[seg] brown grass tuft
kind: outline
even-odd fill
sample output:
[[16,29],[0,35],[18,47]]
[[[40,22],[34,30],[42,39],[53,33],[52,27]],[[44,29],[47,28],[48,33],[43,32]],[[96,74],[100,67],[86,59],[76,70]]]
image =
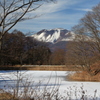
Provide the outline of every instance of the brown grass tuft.
[[68,77],[70,80],[79,81],[100,81],[100,73],[96,74],[98,75],[92,76],[87,72],[85,71],[79,71],[81,72],[77,72],[73,74],[68,76]]
[[1,89],[0,90],[0,100],[19,100],[17,99],[11,94]]
[[18,99],[14,99],[14,97],[9,93],[0,93],[0,100],[13,100],[11,99],[16,100]]

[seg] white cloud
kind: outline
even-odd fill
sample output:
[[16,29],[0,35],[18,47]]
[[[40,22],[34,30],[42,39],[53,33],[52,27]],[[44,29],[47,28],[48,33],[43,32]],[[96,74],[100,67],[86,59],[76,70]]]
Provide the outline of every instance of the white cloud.
[[78,10],[83,11],[89,12],[87,11],[92,11],[92,9],[87,9],[89,8],[85,9],[79,9],[81,8],[77,9],[74,10]]
[[76,4],[78,1],[68,0],[57,0],[57,3],[52,3],[54,2],[50,3],[44,3],[41,7],[36,10],[34,11],[36,12],[33,12],[29,13],[32,15],[32,14],[35,15],[47,14],[50,13],[48,14],[52,13],[63,10],[68,8],[72,5]]
[[61,17],[60,13],[55,13],[57,14],[54,13],[52,14],[47,14],[36,19],[29,20],[18,24],[17,25],[16,27],[20,30],[24,30],[25,33],[26,29],[28,31],[32,31],[30,32],[35,31],[40,31],[42,29],[47,29],[58,28],[62,28],[71,29],[68,27],[75,25],[76,23],[82,15],[81,15],[77,13],[73,15],[74,14],[67,14],[67,12],[64,16],[62,15]]

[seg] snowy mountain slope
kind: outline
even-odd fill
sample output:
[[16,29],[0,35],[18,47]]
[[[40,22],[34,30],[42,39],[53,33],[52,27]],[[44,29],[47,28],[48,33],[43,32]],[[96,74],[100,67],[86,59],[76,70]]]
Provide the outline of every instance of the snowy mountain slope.
[[55,43],[62,41],[73,41],[74,37],[75,39],[75,34],[74,33],[69,31],[65,29],[59,28],[54,29],[48,30],[44,29],[33,35],[31,36],[34,38],[40,41],[49,42],[54,44]]
[[90,42],[91,38],[90,37],[83,35],[79,34],[81,35],[79,35],[67,30],[68,29],[59,28],[54,29],[48,30],[44,29],[35,34],[34,34],[30,37],[34,38],[39,41],[47,42],[48,45],[52,52],[53,51],[57,49],[65,49],[66,50],[67,43],[71,43],[72,42],[77,38],[77,41],[83,40],[88,41],[89,40]]

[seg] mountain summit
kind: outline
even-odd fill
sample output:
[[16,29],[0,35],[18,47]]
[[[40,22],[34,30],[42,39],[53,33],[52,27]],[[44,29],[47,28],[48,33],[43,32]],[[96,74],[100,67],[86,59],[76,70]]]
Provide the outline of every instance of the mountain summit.
[[31,36],[37,40],[45,42],[53,43],[53,44],[63,41],[73,41],[73,40],[75,37],[75,33],[72,32],[67,30],[68,29],[56,28],[57,29],[52,29],[48,30],[44,29],[40,31],[35,34],[34,34]]
[[76,36],[79,36],[79,39],[84,39],[86,41],[90,40],[89,41],[92,39],[88,36],[82,35],[80,35],[82,34],[78,35],[66,29],[60,28],[55,28],[57,29],[52,29],[48,30],[44,29],[40,31],[35,34],[34,33],[31,37],[39,41],[47,42],[48,45],[51,50],[53,51],[57,49],[62,49],[66,50],[67,43],[69,43],[70,41],[70,43],[75,40]]

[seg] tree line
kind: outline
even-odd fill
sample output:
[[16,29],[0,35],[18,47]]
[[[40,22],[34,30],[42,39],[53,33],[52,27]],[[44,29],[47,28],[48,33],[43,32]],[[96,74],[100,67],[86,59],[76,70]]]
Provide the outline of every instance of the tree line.
[[64,51],[62,50],[57,50],[53,52],[52,53],[47,44],[47,43],[42,42],[38,41],[33,38],[29,36],[27,36],[20,31],[16,30],[15,30],[11,33],[6,33],[4,37],[3,36],[2,47],[0,54],[0,65],[16,65],[21,64],[19,65],[26,64],[37,65],[54,64],[64,64],[64,58],[63,60],[64,56],[63,58],[64,54]]
[[46,45],[47,44],[34,40],[36,39],[33,39],[30,37],[25,36],[22,32],[15,30],[13,32],[9,34],[10,33],[6,33],[6,34],[3,38],[2,44],[2,48],[0,54],[0,64],[3,65],[9,65],[22,64],[20,65],[25,64],[44,64],[48,63],[48,61],[50,54],[51,53],[49,49]]

